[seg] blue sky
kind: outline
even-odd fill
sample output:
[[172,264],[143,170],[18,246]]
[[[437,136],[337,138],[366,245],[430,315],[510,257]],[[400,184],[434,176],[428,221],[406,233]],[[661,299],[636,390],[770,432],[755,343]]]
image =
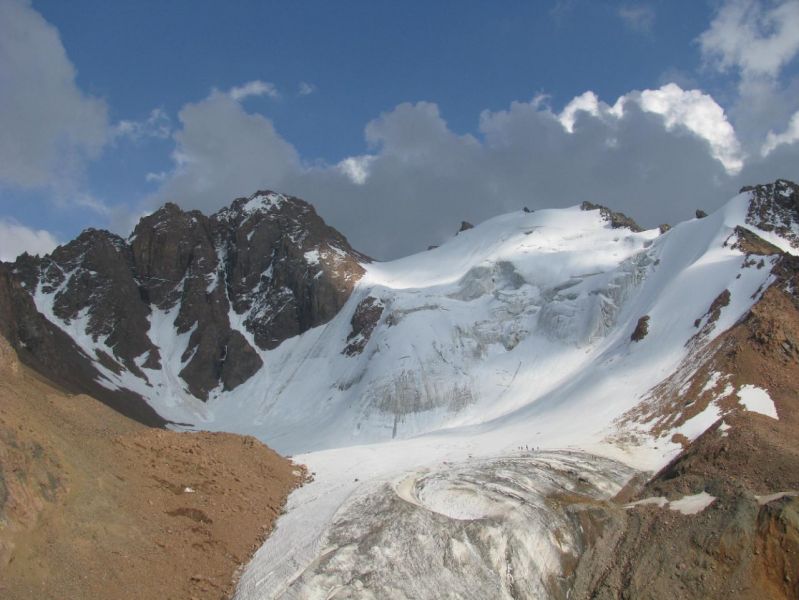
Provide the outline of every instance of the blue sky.
[[221,2],[201,1],[141,2],[0,0],[0,87],[0,124],[5,132],[0,153],[0,254],[6,259],[24,249],[44,252],[56,241],[66,241],[86,226],[107,227],[126,235],[138,216],[167,200],[210,212],[263,186],[303,196],[362,249],[379,257],[392,257],[440,242],[463,218],[477,221],[520,206],[567,206],[591,199],[626,211],[647,224],[688,218],[692,206],[716,207],[744,184],[778,176],[799,179],[799,76],[799,0],[766,0],[611,2],[572,0],[553,2]]
[[204,97],[211,88],[228,89],[254,79],[271,82],[290,97],[302,82],[312,83],[319,92],[303,98],[276,102],[265,99],[250,108],[266,113],[303,154],[332,161],[364,151],[363,125],[400,102],[430,101],[438,103],[454,131],[473,131],[480,110],[505,108],[511,100],[528,99],[539,93],[549,93],[557,106],[590,88],[603,98],[614,98],[632,89],[657,86],[668,71],[694,72],[700,64],[694,41],[710,20],[710,6],[701,2],[667,2],[658,4],[658,18],[645,33],[631,27],[618,15],[620,5],[611,2],[557,3],[520,1],[500,2],[238,2],[234,4],[208,1],[132,2],[123,10],[118,2],[96,1],[63,2],[50,0],[33,4],[59,31],[70,58],[78,67],[78,85],[109,102],[112,119],[142,118],[157,105],[174,115],[185,102]]

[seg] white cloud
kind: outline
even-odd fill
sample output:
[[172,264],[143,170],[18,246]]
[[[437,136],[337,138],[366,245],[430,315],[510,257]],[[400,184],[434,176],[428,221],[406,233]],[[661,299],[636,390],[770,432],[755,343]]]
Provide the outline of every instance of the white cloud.
[[181,127],[174,135],[176,145],[173,155],[174,168],[169,174],[153,200],[155,202],[176,201],[182,204],[202,207],[219,206],[230,201],[234,196],[248,194],[259,188],[275,184],[283,179],[287,173],[300,168],[299,158],[294,148],[277,134],[271,121],[258,114],[246,113],[241,104],[226,94],[214,91],[209,97],[199,102],[185,105],[178,114]]
[[654,25],[656,17],[656,13],[653,7],[645,4],[633,5],[620,7],[617,13],[627,27],[634,31],[641,33],[647,33],[651,31]]
[[341,161],[336,167],[353,182],[358,185],[363,185],[369,177],[369,167],[376,157],[368,155],[349,157]]
[[683,126],[709,143],[712,149],[713,156],[721,162],[730,173],[738,173],[743,165],[742,152],[733,127],[727,119],[723,108],[709,95],[697,90],[684,90],[672,83],[655,90],[646,90],[641,93],[639,103],[644,110],[663,115],[667,128],[671,129],[677,126]]
[[58,245],[58,241],[50,232],[43,230],[35,230],[8,219],[0,219],[0,261],[13,261],[16,257],[24,252],[41,255],[49,253]]
[[82,174],[86,161],[97,156],[110,136],[105,101],[84,94],[76,85],[74,68],[66,54],[57,30],[24,0],[0,0],[0,125],[0,184],[28,188],[50,186],[57,187],[62,191],[72,189]]
[[317,88],[314,84],[302,81],[298,87],[298,94],[301,96],[310,95],[316,92]]
[[750,155],[760,155],[768,142],[767,133],[782,129],[799,107],[799,78],[794,77],[786,79],[783,75],[787,66],[796,59],[799,47],[799,0],[723,0],[707,30],[697,38],[705,66],[733,75],[731,83],[737,83],[737,87],[727,100],[727,112],[745,152]]
[[682,127],[704,140],[710,145],[713,157],[720,161],[729,172],[736,173],[740,171],[743,165],[743,154],[734,129],[727,118],[724,109],[709,95],[697,90],[684,90],[676,84],[669,83],[657,89],[631,92],[622,96],[611,106],[600,101],[592,91],[588,91],[570,101],[558,115],[558,119],[567,132],[572,133],[581,113],[591,117],[602,119],[622,119],[626,108],[634,104],[644,111],[660,115],[669,131]]
[[[87,192],[79,191],[75,191],[70,194],[68,201],[70,205],[88,209],[100,215],[109,215],[112,209],[106,203]],[[62,205],[65,202],[60,201]]]
[[796,112],[791,119],[786,129],[783,133],[777,134],[771,131],[767,134],[766,140],[761,149],[761,156],[766,157],[778,147],[782,145],[792,144],[799,141],[799,112]]
[[275,99],[280,95],[275,85],[272,83],[259,80],[253,80],[240,86],[234,87],[229,91],[229,96],[236,101],[241,101],[249,97],[258,96],[266,96]]
[[122,120],[113,126],[112,131],[113,138],[126,138],[136,141],[146,138],[166,139],[170,137],[172,133],[172,123],[170,118],[166,111],[161,108],[156,108],[151,111],[145,120],[139,121]]
[[461,135],[450,128],[433,102],[403,103],[368,123],[363,130],[369,152],[345,157],[331,165],[302,160],[293,146],[280,135],[268,119],[248,111],[228,95],[216,91],[200,102],[182,107],[171,169],[145,209],[168,200],[209,212],[264,187],[298,195],[313,203],[323,217],[346,234],[356,248],[380,258],[397,257],[451,237],[461,220],[475,222],[526,205],[532,208],[573,205],[587,199],[624,211],[649,226],[685,219],[698,207],[711,210],[734,194],[741,185],[781,177],[798,177],[799,160],[782,146],[767,161],[740,153],[734,130],[721,107],[706,93],[669,84],[657,89],[629,92],[609,105],[588,91],[555,112],[540,95],[529,102],[513,102],[506,111],[482,111],[476,135]]
[[462,153],[476,151],[479,147],[479,142],[471,135],[458,136],[451,131],[440,114],[437,104],[429,102],[406,103],[399,104],[391,111],[368,123],[365,128],[365,138],[370,147],[378,151],[380,155],[405,164],[426,164],[433,159],[441,169],[445,166],[453,167],[463,158]]
[[722,5],[708,29],[698,38],[706,61],[721,70],[738,68],[744,77],[755,76],[776,77],[784,66],[794,58],[799,50],[799,0],[783,0],[766,3],[754,0],[727,0]]
[[571,134],[574,130],[574,126],[578,112],[582,111],[594,116],[598,116],[600,111],[599,100],[595,93],[591,91],[586,91],[581,95],[574,98],[566,105],[559,115],[559,119],[564,128]]

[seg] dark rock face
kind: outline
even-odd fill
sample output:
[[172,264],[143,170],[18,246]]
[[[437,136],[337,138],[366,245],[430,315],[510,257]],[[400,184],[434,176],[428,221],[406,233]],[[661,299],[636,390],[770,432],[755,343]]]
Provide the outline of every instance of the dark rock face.
[[286,339],[328,321],[338,313],[364,271],[360,263],[369,262],[369,258],[353,250],[344,236],[324,223],[310,204],[296,198],[291,198],[268,192],[260,192],[252,197],[237,199],[232,206],[211,217],[217,237],[223,245],[225,258],[225,282],[233,310],[240,316],[260,348],[272,349]]
[[358,304],[351,320],[351,330],[347,338],[348,344],[342,352],[349,356],[353,356],[362,352],[369,340],[374,329],[380,320],[384,310],[384,304],[378,299],[370,296],[365,298]]
[[648,325],[650,318],[648,315],[643,315],[645,316],[640,317],[636,325],[635,329],[631,335],[631,341],[638,342],[644,339],[648,333]]
[[157,212],[143,219],[133,232],[131,246],[143,298],[156,308],[169,311],[177,306],[178,310],[174,322],[177,334],[191,333],[187,347],[181,359],[186,363],[180,373],[194,396],[205,400],[209,392],[221,383],[223,391],[233,389],[254,374],[262,366],[262,360],[240,332],[232,330],[228,319],[229,305],[224,285],[219,285],[220,260],[217,250],[218,245],[212,220],[197,211],[185,212],[173,204],[167,204]]
[[750,192],[751,196],[746,222],[764,231],[776,233],[788,240],[795,249],[799,249],[799,186],[792,182],[778,178],[774,183],[743,188],[741,192]]
[[458,233],[474,228],[474,225],[466,221],[462,221],[458,231]]
[[145,292],[145,300],[157,307],[167,309],[175,305],[185,290],[180,285],[185,276],[192,282],[214,271],[217,261],[208,218],[197,211],[185,212],[175,205],[168,203],[156,212],[142,219],[133,231],[130,245],[136,268],[136,274]]
[[41,286],[42,292],[53,293],[53,314],[67,324],[84,314],[89,319],[85,331],[94,340],[105,338],[105,345],[113,349],[126,369],[139,374],[139,369],[132,359],[155,349],[147,336],[149,307],[139,300],[139,288],[131,274],[134,270],[134,257],[123,239],[107,232],[89,229],[69,244],[60,247],[43,260],[41,272],[46,283]]
[[627,228],[634,232],[640,232],[644,230],[631,218],[620,212],[615,212],[604,206],[585,201],[579,206],[584,211],[588,211],[599,210],[602,217],[605,221],[609,222],[612,228]]
[[[266,191],[236,201],[211,217],[169,204],[141,220],[128,241],[105,231],[89,230],[44,258],[22,255],[12,266],[4,265],[4,293],[0,292],[4,330],[21,323],[22,332],[4,332],[25,362],[25,344],[33,351],[26,354],[40,372],[73,389],[130,403],[137,395],[116,385],[101,386],[103,368],[116,376],[127,372],[151,387],[146,370],[162,368],[165,358],[159,337],[189,336],[180,359],[180,375],[189,393],[205,401],[212,390],[231,390],[250,378],[263,364],[258,350],[273,349],[285,340],[332,319],[347,300],[370,258],[353,251],[345,237],[324,223],[308,202]],[[160,421],[153,411],[150,415],[139,415],[140,420]],[[153,326],[156,316],[162,325],[159,331]],[[62,352],[71,355],[69,361],[58,357]]]

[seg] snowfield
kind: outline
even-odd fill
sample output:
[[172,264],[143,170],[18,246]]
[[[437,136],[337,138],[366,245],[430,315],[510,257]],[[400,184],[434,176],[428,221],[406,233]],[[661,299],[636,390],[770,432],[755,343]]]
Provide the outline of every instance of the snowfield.
[[[125,371],[118,375],[98,364],[108,386],[125,387],[143,395],[164,417],[199,428],[251,434],[310,468],[315,480],[291,494],[286,515],[243,573],[236,598],[534,598],[546,597],[565,556],[576,555],[582,542],[572,514],[556,498],[566,493],[602,500],[614,495],[636,471],[655,471],[681,450],[668,433],[623,444],[615,421],[679,366],[693,343],[706,343],[741,319],[770,281],[770,268],[758,268],[728,242],[736,226],[745,226],[750,194],[740,194],[711,216],[681,223],[665,233],[612,228],[597,210],[566,209],[504,214],[460,234],[436,249],[392,262],[371,264],[344,308],[333,320],[260,354],[265,367],[234,391],[214,393],[206,404],[189,395],[178,375],[188,333],[178,337],[167,313],[152,315],[150,335],[166,359],[164,373],[147,372],[148,382]],[[370,296],[384,307],[361,353],[345,354],[355,308]],[[714,404],[679,430],[694,439],[721,416]],[[741,390],[740,400],[748,409],[771,414],[773,405],[763,390]],[[727,289],[731,297],[715,323],[708,322],[709,306]],[[103,341],[70,332],[88,355],[95,356]],[[49,319],[72,331],[52,314],[52,297],[36,294],[37,306]],[[648,334],[637,343],[630,338],[642,316],[648,316]],[[703,498],[679,508],[700,511]],[[697,319],[708,331],[697,342]]]

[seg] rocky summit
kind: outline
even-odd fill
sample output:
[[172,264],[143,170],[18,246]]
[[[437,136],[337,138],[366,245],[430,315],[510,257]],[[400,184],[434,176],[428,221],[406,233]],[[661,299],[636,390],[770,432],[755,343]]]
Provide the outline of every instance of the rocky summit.
[[[103,230],[90,229],[44,258],[22,255],[13,264],[2,264],[3,332],[28,364],[73,390],[91,393],[125,413],[149,423],[161,420],[134,392],[112,379],[134,377],[152,388],[151,374],[179,365],[175,377],[187,394],[206,401],[211,393],[233,390],[262,367],[259,350],[273,349],[285,340],[332,319],[346,302],[370,259],[352,249],[344,236],[323,222],[311,205],[298,198],[262,190],[209,216],[196,211],[185,211],[171,202],[141,220],[128,240]],[[177,357],[159,334],[164,326],[186,340]]]

